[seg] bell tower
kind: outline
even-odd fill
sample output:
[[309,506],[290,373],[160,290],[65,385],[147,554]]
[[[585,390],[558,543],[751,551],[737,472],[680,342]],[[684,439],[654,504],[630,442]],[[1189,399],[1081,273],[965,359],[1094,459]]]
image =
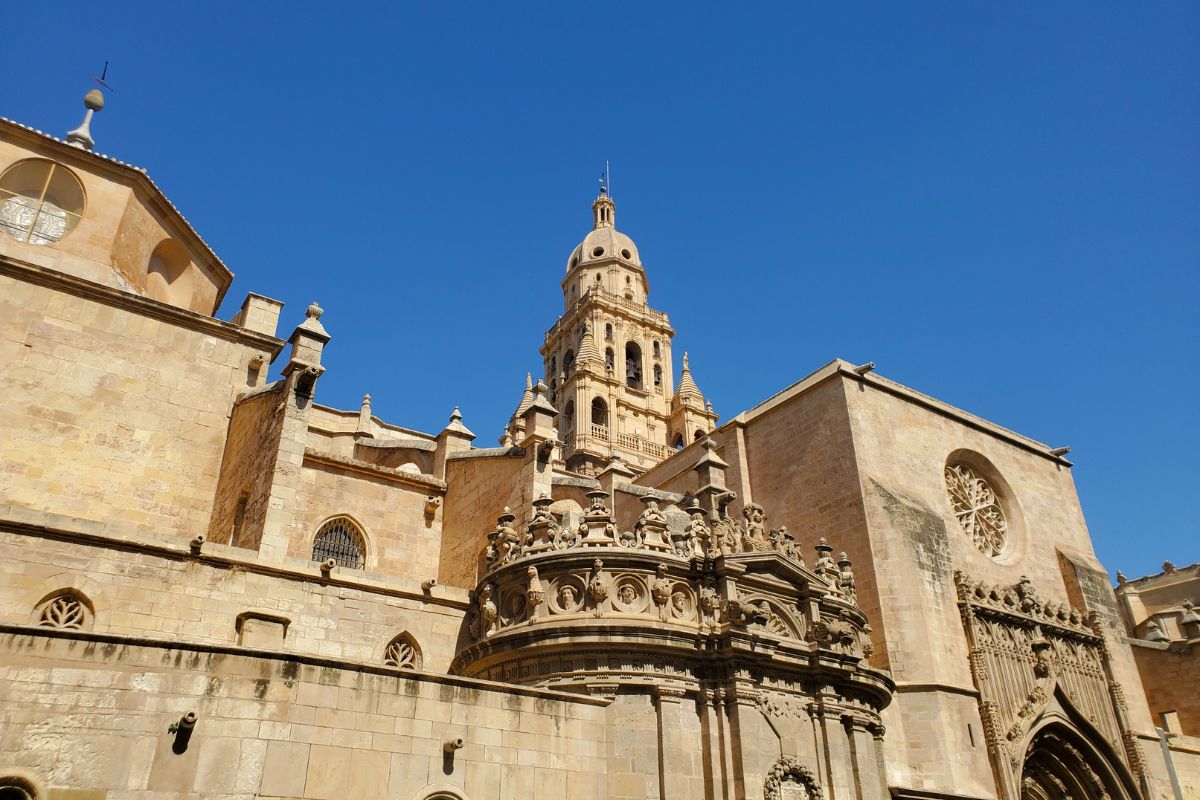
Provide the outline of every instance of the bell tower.
[[558,428],[567,469],[585,474],[597,474],[615,454],[634,471],[643,472],[669,456],[680,443],[686,444],[714,427],[718,417],[706,403],[686,367],[680,390],[687,389],[687,398],[676,398],[672,349],[673,330],[666,314],[648,305],[649,283],[634,241],[615,227],[615,203],[603,187],[593,204],[593,228],[569,256],[562,285],[564,313],[546,335],[541,351],[551,402],[559,413]]

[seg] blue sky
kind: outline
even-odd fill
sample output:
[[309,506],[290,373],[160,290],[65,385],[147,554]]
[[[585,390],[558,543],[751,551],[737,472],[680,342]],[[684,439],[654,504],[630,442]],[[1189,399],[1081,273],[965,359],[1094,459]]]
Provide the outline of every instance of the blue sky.
[[1052,445],[1069,444],[1087,519],[1103,563],[1133,576],[1200,559],[1194,504],[1198,492],[1197,365],[1200,228],[1200,7],[1193,3],[1079,3],[757,4],[733,13],[731,4],[609,3],[364,5],[283,3],[25,4],[19,36],[5,36],[0,114],[61,135],[78,123],[88,79],[111,59],[109,104],[92,126],[100,150],[146,168],[238,276],[221,312],[227,319],[249,290],[285,300],[284,337],[315,297],[332,340],[318,401],[352,409],[369,390],[377,414],[398,424],[437,432],[457,402],[484,447],[495,441],[562,303],[559,287],[566,257],[588,228],[598,173],[611,160],[618,226],[636,239],[650,274],[652,303],[669,312],[701,386],[724,417],[732,416],[835,357],[878,362],[880,373]]

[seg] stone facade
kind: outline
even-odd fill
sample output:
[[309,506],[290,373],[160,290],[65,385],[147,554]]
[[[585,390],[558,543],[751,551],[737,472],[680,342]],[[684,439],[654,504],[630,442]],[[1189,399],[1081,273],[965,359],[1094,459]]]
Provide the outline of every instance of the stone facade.
[[[1195,729],[1195,566],[1112,587],[1092,548],[1065,454],[839,360],[720,425],[683,356],[677,383],[668,316],[648,305],[649,280],[636,244],[615,227],[615,202],[603,191],[593,206],[593,228],[567,259],[563,313],[542,342],[543,376],[530,379],[496,447],[478,448],[456,408],[440,433],[418,432],[375,417],[368,396],[356,410],[317,403],[330,331],[316,302],[285,340],[276,334],[282,304],[253,293],[230,322],[212,317],[233,277],[142,171],[89,151],[90,137],[73,131],[70,144],[0,120],[0,477],[0,793],[5,797],[66,798],[576,798],[617,799],[1178,798],[1200,795],[1200,740]],[[32,174],[78,181],[86,197],[70,204]],[[283,377],[270,382],[267,366],[278,358]]]

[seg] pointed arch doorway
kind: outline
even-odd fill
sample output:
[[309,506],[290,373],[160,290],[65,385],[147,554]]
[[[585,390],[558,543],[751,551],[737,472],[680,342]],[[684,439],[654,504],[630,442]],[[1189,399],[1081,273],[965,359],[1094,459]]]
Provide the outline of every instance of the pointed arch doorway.
[[1133,800],[1139,796],[1123,769],[1104,754],[1064,725],[1052,723],[1042,728],[1031,738],[1022,767],[1020,787],[1020,800]]

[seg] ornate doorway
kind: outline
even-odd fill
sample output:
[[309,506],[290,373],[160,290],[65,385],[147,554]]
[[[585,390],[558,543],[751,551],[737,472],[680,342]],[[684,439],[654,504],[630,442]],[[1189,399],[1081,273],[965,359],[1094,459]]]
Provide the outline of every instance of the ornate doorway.
[[1112,765],[1059,725],[1043,728],[1031,741],[1022,769],[1020,800],[1118,800],[1135,797],[1122,783]]

